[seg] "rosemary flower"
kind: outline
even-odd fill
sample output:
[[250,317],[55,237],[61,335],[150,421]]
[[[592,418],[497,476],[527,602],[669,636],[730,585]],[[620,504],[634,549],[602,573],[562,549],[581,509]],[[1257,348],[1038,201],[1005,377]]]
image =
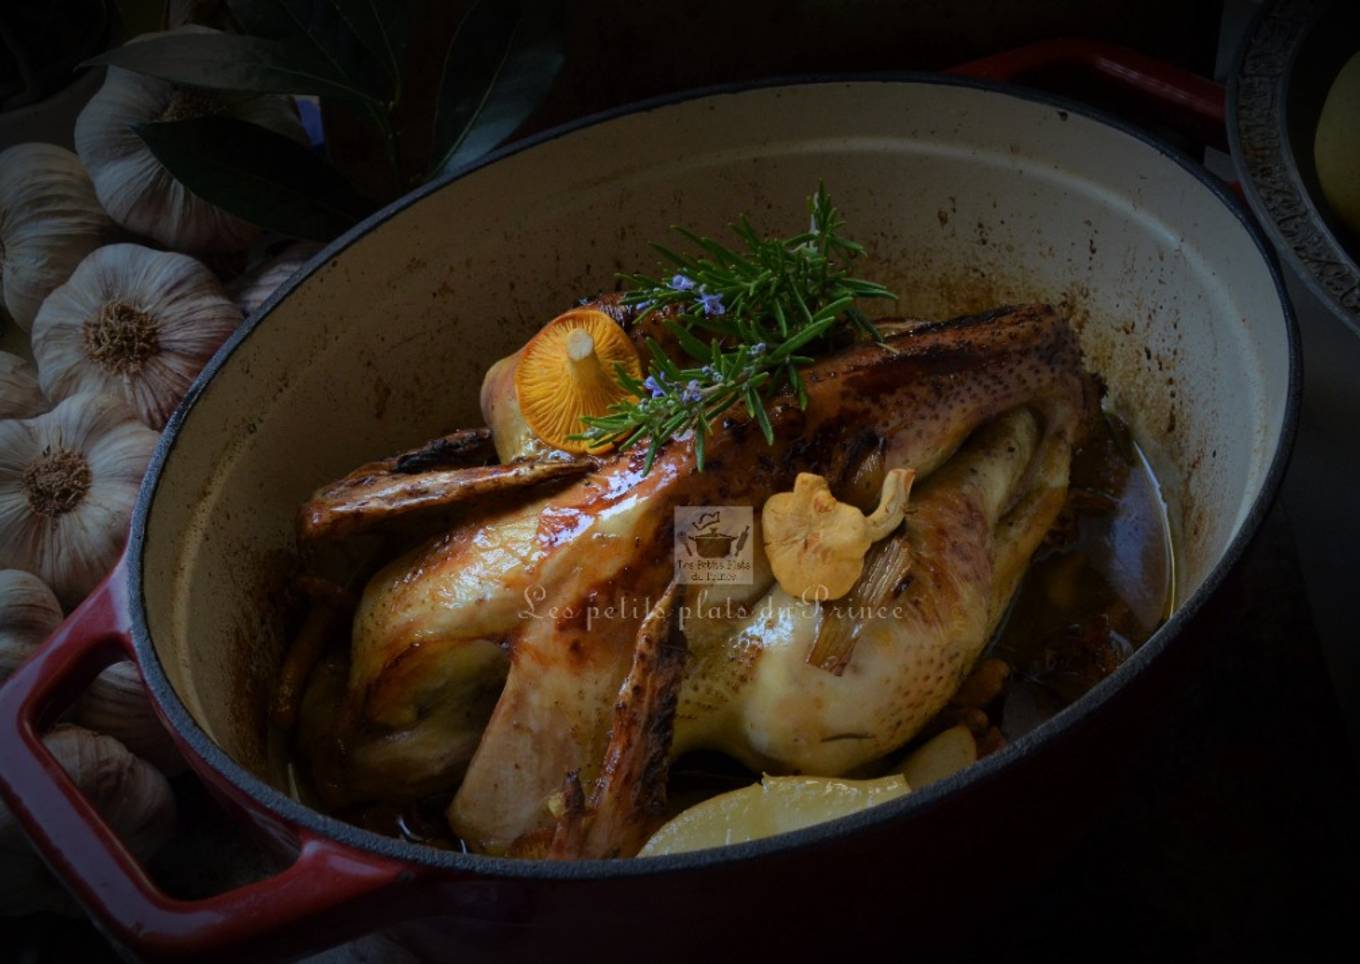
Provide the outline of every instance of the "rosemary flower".
[[761,237],[743,216],[732,228],[744,246],[739,252],[717,241],[677,227],[676,231],[700,250],[694,255],[681,254],[658,244],[654,246],[675,272],[667,280],[640,274],[620,275],[628,287],[623,301],[643,314],[668,308],[674,311],[661,321],[685,357],[672,357],[655,339],[646,339],[652,359],[647,378],[639,380],[620,372],[620,382],[634,398],[614,404],[606,415],[585,417],[580,437],[595,444],[613,443],[624,449],[645,442],[647,470],[662,447],[672,439],[693,439],[697,467],[703,469],[705,440],[719,416],[736,404],[744,407],[769,443],[775,438],[765,404],[778,392],[788,392],[799,407],[808,404],[800,369],[833,342],[827,337],[839,326],[847,326],[866,337],[881,340],[881,335],[856,306],[858,299],[895,298],[885,286],[851,276],[849,266],[864,248],[840,234],[844,222],[821,186],[809,200],[810,229],[788,238]]
[[725,314],[726,310],[723,304],[721,293],[709,293],[702,287],[696,301],[706,316],[719,316]]

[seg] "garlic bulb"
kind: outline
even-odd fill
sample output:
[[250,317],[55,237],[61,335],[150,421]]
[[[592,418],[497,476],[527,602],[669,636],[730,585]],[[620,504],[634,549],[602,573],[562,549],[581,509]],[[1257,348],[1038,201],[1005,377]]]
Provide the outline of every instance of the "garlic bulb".
[[[76,727],[60,725],[43,738],[43,742],[123,843],[142,860],[154,854],[172,835],[176,821],[174,796],[165,777],[149,764],[128,751],[117,740]],[[0,915],[13,916],[44,910],[72,910],[72,904],[62,887],[52,879],[9,810],[0,802]]]
[[72,608],[98,583],[116,562],[125,541],[130,516],[143,473],[158,438],[122,401],[108,396],[81,394],[65,399],[51,411],[31,419],[0,421],[0,567],[21,569],[34,573],[50,586],[65,608]]
[[20,570],[0,570],[0,682],[8,678],[36,647],[43,643],[62,621],[63,615],[61,607],[52,591],[36,576]]
[[184,763],[173,741],[152,708],[139,671],[132,662],[125,660],[113,664],[97,677],[82,697],[75,711],[75,721],[89,729],[114,737],[135,754],[156,766],[164,774],[176,774],[184,768]]
[[32,417],[47,410],[49,406],[39,386],[33,365],[18,356],[0,351],[0,419]]
[[90,252],[112,238],[115,227],[99,203],[89,176],[74,153],[55,145],[26,142],[0,152],[0,279],[3,283],[3,309],[23,330],[28,330],[45,295],[68,278],[74,267]]
[[129,244],[115,244],[97,250],[79,265],[69,281],[48,296],[34,323],[32,342],[41,387],[48,397],[58,400],[80,392],[98,392],[122,397],[151,428],[161,429],[205,362],[238,325],[242,316],[211,271],[190,257]]
[[[240,95],[187,87],[110,66],[103,86],[82,111],[75,126],[75,148],[91,177],[100,202],[114,221],[169,248],[190,252],[240,250],[248,246],[260,230],[188,191],[153,154],[133,128],[139,124],[220,115],[242,119],[305,143],[306,137],[291,98],[277,95]],[[167,33],[217,33],[206,27],[187,25]]]
[[301,269],[323,246],[310,242],[296,242],[289,245],[273,257],[252,268],[233,281],[228,291],[243,312],[248,315],[255,311],[285,282]]
[[[152,709],[139,672],[132,662],[124,660],[110,665],[93,682],[77,703],[73,713],[75,721],[91,730],[113,737],[138,756],[156,766],[162,773],[173,774],[183,769],[183,761],[174,743]],[[62,608],[52,591],[36,576],[20,570],[0,570],[0,681],[6,679],[63,622]]]

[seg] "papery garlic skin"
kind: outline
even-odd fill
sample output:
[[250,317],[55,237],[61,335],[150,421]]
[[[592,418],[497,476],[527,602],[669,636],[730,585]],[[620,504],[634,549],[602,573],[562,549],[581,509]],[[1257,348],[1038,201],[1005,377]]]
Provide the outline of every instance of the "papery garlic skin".
[[[89,800],[120,841],[141,860],[150,857],[172,836],[176,823],[176,803],[168,780],[152,766],[128,751],[117,740],[73,726],[59,725],[43,737],[43,742],[84,797]],[[76,911],[66,891],[51,877],[11,812],[0,802],[0,916],[16,916],[42,910]]]
[[204,364],[237,327],[242,315],[210,270],[187,255],[155,251],[135,244],[117,244],[98,249],[79,265],[69,281],[50,294],[35,320],[32,341],[42,392],[56,401],[81,392],[99,392],[123,398],[149,427],[160,430]]
[[176,745],[151,706],[145,685],[138,669],[131,661],[123,660],[109,666],[92,682],[75,709],[75,721],[92,730],[114,737],[139,757],[151,763],[164,774],[173,775],[183,770],[185,765]]
[[20,357],[6,352],[0,352],[0,419],[32,417],[48,410],[50,406],[39,385],[36,370],[31,363]]
[[[76,150],[91,177],[99,201],[115,222],[170,249],[193,253],[243,250],[260,232],[257,227],[226,212],[191,192],[171,174],[134,130],[134,125],[212,115],[229,116],[256,124],[305,144],[306,136],[292,100],[286,96],[233,94],[185,88],[166,81],[110,66],[104,84],[78,116],[74,135]],[[161,34],[147,34],[137,40],[166,35],[219,32],[203,26],[186,26]]]
[[132,511],[144,471],[159,437],[120,400],[109,396],[82,394],[67,398],[49,412],[31,419],[0,421],[0,567],[30,571],[49,585],[66,610],[78,604],[114,566],[124,546]]
[[30,330],[34,316],[48,293],[67,279],[78,263],[91,251],[112,239],[117,229],[100,204],[89,176],[76,155],[60,146],[26,142],[0,152],[0,279],[3,283],[3,309],[23,330]]
[[262,306],[282,284],[289,280],[324,247],[312,242],[299,242],[291,244],[272,257],[249,269],[229,285],[228,292],[245,314],[249,315]]
[[[114,737],[129,750],[168,776],[184,769],[183,760],[170,736],[152,709],[140,672],[131,661],[121,660],[110,665],[93,681],[72,710],[74,720],[90,730]],[[8,678],[63,622],[63,610],[53,591],[35,575],[21,570],[0,570],[0,683]]]
[[63,614],[60,604],[49,587],[33,574],[19,570],[0,570],[0,683],[8,678],[27,658],[62,622]]

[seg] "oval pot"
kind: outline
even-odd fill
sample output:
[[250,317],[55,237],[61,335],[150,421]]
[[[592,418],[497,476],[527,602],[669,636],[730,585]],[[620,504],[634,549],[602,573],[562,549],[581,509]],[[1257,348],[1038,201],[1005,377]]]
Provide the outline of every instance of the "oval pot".
[[[1291,436],[1297,385],[1295,332],[1272,258],[1234,200],[1203,170],[1142,135],[1066,102],[966,80],[906,76],[719,89],[635,106],[521,143],[397,202],[336,242],[250,320],[213,361],[169,424],[144,486],[123,566],[0,695],[1,789],[56,869],[116,939],[147,959],[278,957],[380,930],[426,958],[530,958],[584,942],[603,958],[834,946],[841,951],[892,936],[913,946],[960,945],[978,889],[1030,878],[1097,801],[1102,774],[1137,747],[1136,710],[1158,673],[1173,672],[1178,640],[1241,553],[1277,488]],[[869,275],[902,293],[901,314],[937,318],[1035,299],[1060,305],[1079,329],[1088,362],[1109,383],[1108,404],[1130,424],[1164,486],[1177,548],[1177,612],[1114,674],[1052,720],[955,777],[858,815],[780,837],[710,851],[637,861],[521,862],[438,850],[363,831],[297,802],[268,753],[263,718],[284,640],[271,602],[288,571],[296,506],[320,484],[367,460],[478,420],[478,386],[486,367],[579,297],[614,288],[616,270],[653,263],[647,244],[678,222],[712,234],[743,210],[766,230],[796,229],[803,198],[823,179],[869,252]],[[120,651],[132,652],[189,765],[296,861],[280,875],[216,898],[182,903],[158,893],[44,754],[35,734],[98,667]]]

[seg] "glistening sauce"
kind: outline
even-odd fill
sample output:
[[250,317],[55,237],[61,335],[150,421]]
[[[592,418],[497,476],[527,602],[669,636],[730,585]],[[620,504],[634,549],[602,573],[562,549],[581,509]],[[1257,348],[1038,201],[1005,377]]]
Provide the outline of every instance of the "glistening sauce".
[[[984,753],[1035,728],[1110,674],[1166,620],[1174,603],[1173,553],[1166,507],[1148,461],[1117,417],[1107,416],[1073,460],[1068,500],[1059,519],[1036,554],[984,659],[1004,661],[1010,671],[1000,695],[982,707],[947,709],[914,743],[948,725],[966,721],[978,736]],[[676,811],[715,794],[745,786],[760,777],[719,754],[695,753],[677,761],[672,769],[671,800]],[[898,753],[885,762],[884,771],[901,759]]]
[[1119,420],[1107,415],[1102,427],[1074,457],[1067,506],[1029,569],[989,656],[1005,660],[1012,670],[998,720],[1002,735],[1013,740],[1072,702],[1113,671],[1167,619],[1174,602],[1173,555],[1165,504],[1147,459]]

